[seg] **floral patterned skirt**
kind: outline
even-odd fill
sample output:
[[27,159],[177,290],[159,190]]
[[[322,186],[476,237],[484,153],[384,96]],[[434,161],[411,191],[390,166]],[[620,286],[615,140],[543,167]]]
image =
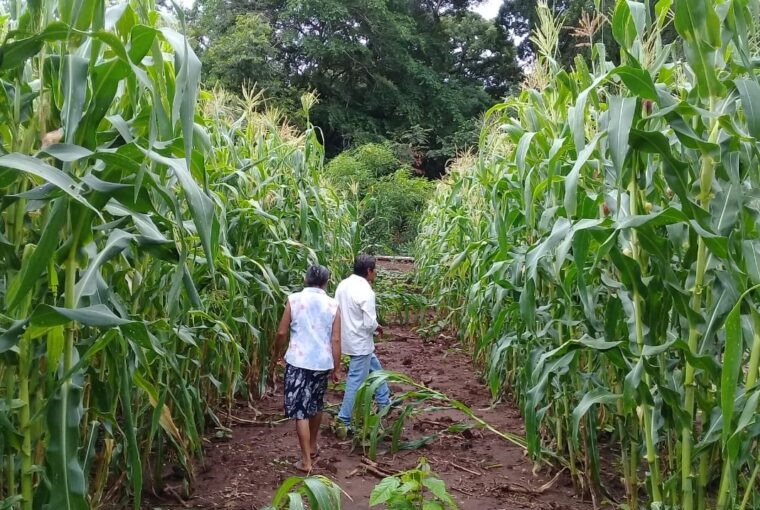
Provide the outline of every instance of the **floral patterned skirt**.
[[285,413],[288,418],[301,420],[311,418],[323,409],[324,403],[324,397],[330,371],[316,371],[295,367],[286,363],[284,382],[284,407]]

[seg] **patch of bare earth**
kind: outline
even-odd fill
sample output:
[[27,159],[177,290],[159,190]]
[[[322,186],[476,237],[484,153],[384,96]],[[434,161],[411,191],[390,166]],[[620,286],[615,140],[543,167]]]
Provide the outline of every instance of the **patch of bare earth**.
[[[380,445],[376,464],[368,467],[360,448],[352,448],[351,440],[339,440],[324,424],[320,442],[322,451],[313,473],[328,476],[345,491],[342,502],[344,509],[368,509],[370,491],[379,481],[383,472],[393,473],[415,467],[420,456],[426,458],[435,474],[445,481],[450,492],[462,510],[539,509],[570,510],[592,509],[592,504],[577,497],[567,472],[550,471],[546,468],[534,474],[534,464],[520,448],[484,430],[472,429],[459,433],[446,433],[445,429],[454,422],[465,421],[466,417],[454,411],[439,411],[416,416],[406,423],[404,434],[405,440],[441,431],[439,439],[416,450],[388,453],[388,444]],[[282,420],[282,395],[280,381],[274,393],[252,406],[242,402],[233,412],[236,418],[228,421],[233,434],[227,439],[207,438],[204,465],[198,467],[193,495],[179,502],[177,498],[153,499],[145,508],[259,509],[268,504],[280,484],[290,476],[298,474],[292,466],[298,455],[298,447],[293,423]],[[479,380],[469,357],[456,347],[452,339],[443,336],[434,341],[424,341],[408,326],[396,325],[386,329],[386,337],[377,343],[377,353],[385,368],[403,373],[470,406],[478,416],[499,430],[524,434],[524,426],[518,411],[505,403],[491,407],[489,392]],[[330,390],[326,398],[330,410],[336,412],[342,398],[342,393]]]
[[393,271],[405,273],[412,272],[414,269],[414,262],[409,257],[380,257],[377,263],[379,268],[388,271]]

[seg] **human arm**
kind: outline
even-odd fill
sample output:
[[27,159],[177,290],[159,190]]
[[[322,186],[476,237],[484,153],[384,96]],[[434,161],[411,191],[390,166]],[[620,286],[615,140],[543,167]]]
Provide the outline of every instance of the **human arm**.
[[332,373],[332,379],[334,383],[338,383],[340,379],[341,353],[341,319],[340,310],[338,310],[333,321],[331,341],[332,353],[334,367]]
[[377,330],[382,334],[382,326],[380,326],[377,320],[376,305],[375,296],[372,292],[358,303],[362,312],[362,323],[363,329],[371,335]]
[[276,335],[275,359],[278,359],[283,356],[291,322],[291,308],[289,300],[288,300],[279,324]]

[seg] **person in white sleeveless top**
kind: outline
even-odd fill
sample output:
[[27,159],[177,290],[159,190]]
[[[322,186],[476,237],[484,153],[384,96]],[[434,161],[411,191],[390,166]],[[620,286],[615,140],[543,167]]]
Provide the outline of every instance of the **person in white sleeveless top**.
[[337,301],[326,294],[325,290],[330,274],[326,267],[315,265],[307,269],[304,289],[289,296],[277,332],[277,350],[281,353],[290,332],[290,340],[285,354],[284,405],[286,416],[294,420],[301,451],[301,459],[294,465],[297,470],[309,473],[319,453],[318,436],[328,379],[331,369],[333,382],[339,382],[341,327],[341,321]]

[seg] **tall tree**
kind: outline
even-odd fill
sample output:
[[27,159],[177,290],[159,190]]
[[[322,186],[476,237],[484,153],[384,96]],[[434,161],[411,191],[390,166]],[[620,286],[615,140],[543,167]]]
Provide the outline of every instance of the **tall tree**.
[[313,122],[322,128],[328,153],[334,153],[350,145],[390,138],[412,137],[431,154],[443,158],[453,154],[453,140],[459,145],[471,130],[470,122],[521,79],[515,49],[505,29],[467,10],[481,0],[427,0],[420,2],[405,0],[261,0],[253,3],[242,0],[198,0],[191,16],[208,79],[221,81],[227,87],[236,88],[246,81],[255,81],[281,99],[298,97],[304,90],[315,90],[321,100],[311,113]]
[[283,92],[282,87],[284,79],[283,67],[277,60],[277,49],[271,44],[272,28],[266,19],[255,13],[237,14],[227,31],[222,32],[206,50],[204,54],[207,75],[229,89],[238,91],[247,82],[256,83],[260,87],[266,89],[271,96],[279,97]]

